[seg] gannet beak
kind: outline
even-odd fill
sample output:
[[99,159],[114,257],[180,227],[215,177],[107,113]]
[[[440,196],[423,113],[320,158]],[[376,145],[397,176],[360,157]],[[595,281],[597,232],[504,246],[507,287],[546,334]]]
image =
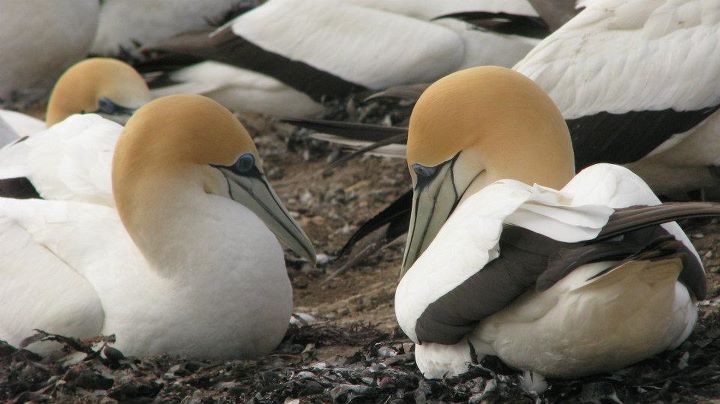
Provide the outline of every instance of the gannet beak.
[[98,109],[92,112],[99,115],[102,117],[120,124],[124,126],[127,121],[137,109],[135,108],[124,107],[118,104],[106,97],[101,97],[98,102]]
[[[281,242],[314,265],[316,261],[316,253],[312,243],[302,229],[290,215],[270,185],[265,176],[254,163],[254,160],[248,159],[249,164],[239,167],[237,163],[233,167],[216,166],[227,179],[230,196],[233,200],[242,204],[256,214],[280,240]],[[246,153],[243,157],[252,155]],[[237,162],[242,162],[242,158]]]
[[415,163],[411,167],[415,174],[416,180],[414,187],[410,224],[403,262],[401,275],[405,273],[433,240],[440,229],[454,210],[463,195],[469,184],[458,184],[455,167],[459,154],[451,159],[432,168]]

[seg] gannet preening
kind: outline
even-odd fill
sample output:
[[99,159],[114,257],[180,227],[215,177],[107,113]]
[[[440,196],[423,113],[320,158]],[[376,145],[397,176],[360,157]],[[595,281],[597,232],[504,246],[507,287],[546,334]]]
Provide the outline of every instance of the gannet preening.
[[452,74],[434,83],[419,99],[410,118],[407,160],[414,188],[412,217],[403,265],[403,275],[395,294],[395,309],[399,325],[416,344],[416,363],[425,376],[433,379],[465,372],[474,350],[479,355],[496,355],[513,367],[546,376],[568,378],[616,370],[680,344],[691,332],[696,319],[696,301],[704,298],[707,288],[700,258],[679,226],[672,219],[720,214],[720,206],[706,203],[661,205],[651,189],[637,176],[622,166],[596,164],[575,175],[571,139],[561,113],[543,90],[526,77],[505,68],[479,67]]
[[340,97],[365,89],[382,89],[394,85],[434,80],[458,69],[479,64],[512,65],[523,57],[539,40],[521,35],[503,34],[476,29],[472,25],[454,18],[434,19],[448,13],[488,9],[493,12],[522,13],[529,18],[538,16],[525,0],[432,2],[425,0],[400,1],[336,0],[271,0],[241,15],[214,31],[196,32],[149,45],[149,49],[194,56],[210,60],[169,74],[171,86],[155,88],[154,93],[161,95],[176,92],[195,92],[207,95],[234,110],[244,110],[282,116],[313,116],[323,111],[322,101]]
[[150,100],[149,90],[142,77],[130,66],[118,60],[106,58],[91,58],[76,64],[63,74],[55,85],[49,101],[46,122],[49,128],[8,145],[0,150],[0,196],[20,198],[39,197],[50,199],[73,200],[114,205],[111,189],[110,169],[115,142],[122,130],[121,126],[112,121],[125,122],[133,111]]
[[24,1],[0,0],[0,54],[2,58],[0,65],[0,105],[23,103],[36,100],[45,95],[47,91],[63,70],[85,56],[91,44],[97,28],[100,5],[97,0],[61,0],[53,1],[31,0]]
[[116,146],[112,169],[113,192],[117,208],[72,201],[23,200],[0,198],[0,294],[4,303],[0,308],[0,338],[16,346],[36,329],[76,337],[116,334],[118,349],[129,355],[178,354],[198,358],[250,358],[266,354],[278,344],[287,328],[292,308],[292,291],[277,237],[303,257],[313,261],[315,256],[312,244],[281,203],[264,176],[255,145],[241,123],[226,108],[202,96],[180,95],[154,100],[137,111],[128,122]]

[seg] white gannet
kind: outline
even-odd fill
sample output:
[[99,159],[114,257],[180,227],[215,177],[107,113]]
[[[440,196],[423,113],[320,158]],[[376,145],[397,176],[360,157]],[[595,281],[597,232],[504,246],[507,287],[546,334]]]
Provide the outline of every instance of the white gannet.
[[110,169],[115,142],[122,130],[121,126],[109,120],[124,122],[134,110],[150,100],[149,91],[143,79],[132,67],[118,60],[106,58],[91,58],[76,64],[66,71],[57,82],[49,100],[46,121],[49,128],[0,149],[0,196],[19,197],[42,197],[46,199],[73,200],[114,205],[111,189]]
[[16,346],[36,329],[76,337],[116,334],[118,349],[129,355],[176,354],[199,358],[252,358],[269,352],[279,343],[288,325],[292,306],[292,291],[284,263],[283,252],[275,236],[304,257],[314,260],[314,247],[283,206],[265,178],[257,151],[247,131],[226,108],[202,96],[178,95],[152,101],[136,112],[126,125],[116,147],[112,169],[113,191],[117,208],[72,201],[23,200],[0,197],[0,294],[4,303],[0,308],[0,338]]
[[85,56],[91,44],[97,28],[100,6],[98,0],[59,0],[55,1],[31,0],[24,1],[0,0],[0,54],[2,58],[0,65],[0,105],[22,103],[35,100],[43,96],[62,71]]
[[472,359],[472,349],[479,355],[495,355],[513,367],[547,376],[568,378],[615,370],[679,345],[690,334],[697,317],[696,302],[706,294],[704,271],[699,257],[680,227],[671,220],[689,215],[718,215],[720,207],[706,203],[662,205],[647,185],[626,167],[598,163],[575,175],[570,135],[561,113],[543,90],[526,77],[505,68],[479,67],[452,74],[434,83],[419,99],[410,118],[407,160],[414,186],[412,217],[403,265],[404,274],[396,290],[395,309],[399,325],[416,344],[416,363],[426,377],[435,378],[463,373]]
[[539,40],[519,35],[508,35],[476,29],[468,23],[452,18],[433,19],[457,11],[475,11],[484,7],[493,12],[522,13],[527,18],[538,18],[526,0],[506,1],[504,5],[494,1],[451,2],[403,1],[271,0],[241,15],[214,31],[190,33],[148,47],[154,49],[194,56],[211,60],[168,74],[169,82],[178,84],[154,89],[154,94],[163,95],[179,91],[203,93],[235,110],[250,110],[267,114],[287,116],[313,116],[323,111],[322,101],[331,98],[339,98],[363,89],[381,89],[400,84],[434,80],[458,69],[479,64],[512,65],[525,55]]

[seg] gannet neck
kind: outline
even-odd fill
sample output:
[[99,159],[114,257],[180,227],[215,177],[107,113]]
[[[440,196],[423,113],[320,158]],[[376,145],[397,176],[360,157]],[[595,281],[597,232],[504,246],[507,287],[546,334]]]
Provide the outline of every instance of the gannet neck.
[[527,78],[508,69],[497,67],[479,67],[456,72],[437,81],[424,92],[414,108],[410,119],[407,156],[409,166],[417,163],[431,168],[451,159],[460,153],[475,155],[471,158],[483,167],[489,180],[508,178],[531,184],[536,183],[557,189],[561,188],[574,176],[574,158],[568,130],[560,112],[546,93]]
[[[167,240],[176,239],[175,232],[189,232],[191,239],[202,239],[220,234],[220,240],[240,241],[263,234],[274,234],[308,260],[313,261],[315,256],[312,244],[299,226],[292,219],[264,177],[255,146],[246,130],[228,110],[206,97],[191,95],[177,95],[159,99],[149,103],[136,112],[128,122],[116,146],[112,174],[113,193],[118,213],[128,233],[148,259],[160,266],[172,268],[180,263],[168,258],[176,257],[175,247],[186,248],[181,241],[167,244]],[[224,237],[225,233],[232,233],[233,237]],[[277,240],[268,243],[277,247]],[[188,239],[188,245],[195,244]]]
[[212,101],[200,96],[172,96],[161,100],[171,99],[171,102],[152,101],[138,111],[128,122],[118,141],[113,161],[112,184],[117,210],[128,232],[141,248],[150,246],[142,235],[151,232],[147,239],[152,239],[152,232],[160,230],[153,225],[154,217],[162,217],[172,199],[191,206],[200,205],[208,193],[224,193],[222,176],[209,164],[230,165],[237,159],[240,150],[249,149],[256,150],[245,130],[229,111],[213,104],[210,109],[195,108],[194,104],[205,106]]
[[118,106],[130,110],[136,109],[150,100],[150,95],[148,87],[140,74],[127,64],[116,59],[104,58],[91,58],[76,64],[66,71],[60,78],[53,89],[49,102],[46,118],[46,124],[50,126],[76,113],[83,113],[96,112],[102,109],[101,99],[105,98]]

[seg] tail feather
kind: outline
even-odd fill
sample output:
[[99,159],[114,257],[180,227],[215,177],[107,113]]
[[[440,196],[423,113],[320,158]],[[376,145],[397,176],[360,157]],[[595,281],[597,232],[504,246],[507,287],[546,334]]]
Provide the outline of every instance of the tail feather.
[[676,202],[650,206],[635,206],[624,208],[616,209],[596,239],[601,240],[612,238],[624,233],[664,223],[691,218],[712,217],[720,216],[720,203],[700,202]]
[[677,280],[682,269],[682,261],[680,255],[673,255],[660,260],[640,260],[624,261],[618,265],[602,272],[600,276],[595,276],[587,280],[587,282],[573,290],[582,291],[586,291],[591,289],[606,288],[623,283],[632,282],[638,280],[647,284],[654,285],[665,282],[672,286]]

